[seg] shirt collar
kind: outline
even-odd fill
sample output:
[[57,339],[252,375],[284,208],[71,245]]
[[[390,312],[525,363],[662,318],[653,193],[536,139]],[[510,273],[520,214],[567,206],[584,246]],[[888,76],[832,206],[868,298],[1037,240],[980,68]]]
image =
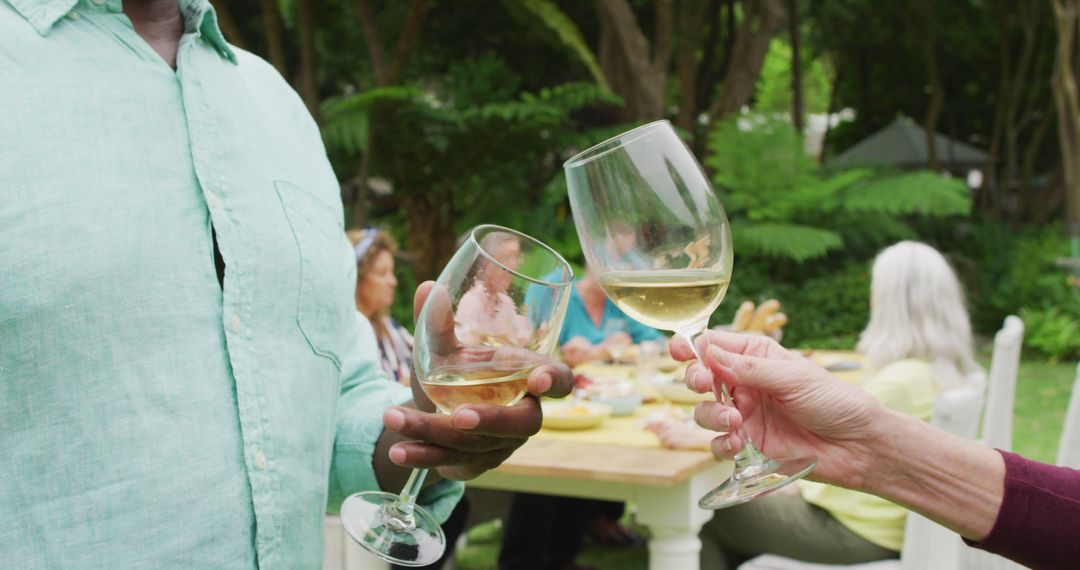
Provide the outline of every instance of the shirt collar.
[[[220,29],[216,12],[208,0],[179,0],[180,9],[184,19],[186,33],[196,33],[216,49],[221,56],[237,64],[236,55],[226,41]],[[40,35],[47,36],[59,20],[69,13],[78,5],[80,0],[7,0],[12,7],[31,24]]]
[[7,0],[12,7],[21,15],[43,36],[47,35],[57,21],[72,10],[77,4],[79,0]]

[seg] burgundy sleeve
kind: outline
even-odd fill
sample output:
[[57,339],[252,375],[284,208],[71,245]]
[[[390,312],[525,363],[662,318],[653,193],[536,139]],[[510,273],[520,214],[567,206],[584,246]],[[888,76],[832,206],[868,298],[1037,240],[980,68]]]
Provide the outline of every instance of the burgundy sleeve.
[[1002,556],[1036,569],[1080,569],[1080,471],[1031,461],[1013,453],[998,450],[1005,462],[1005,477],[1003,501],[991,532],[979,542],[965,541],[970,545]]

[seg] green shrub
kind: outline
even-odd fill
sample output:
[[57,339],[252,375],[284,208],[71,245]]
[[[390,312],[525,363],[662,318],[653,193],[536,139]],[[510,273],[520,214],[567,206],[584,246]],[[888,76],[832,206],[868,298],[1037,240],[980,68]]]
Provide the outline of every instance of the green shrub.
[[853,348],[861,331],[869,320],[870,276],[868,263],[851,263],[837,272],[810,279],[797,288],[793,297],[782,301],[789,318],[789,323],[784,332],[784,344],[791,347],[808,346],[823,348]]
[[1036,350],[1048,356],[1051,362],[1055,362],[1080,358],[1080,318],[1056,307],[1041,309],[1022,310],[1020,315],[1025,323],[1025,343],[1028,347]]

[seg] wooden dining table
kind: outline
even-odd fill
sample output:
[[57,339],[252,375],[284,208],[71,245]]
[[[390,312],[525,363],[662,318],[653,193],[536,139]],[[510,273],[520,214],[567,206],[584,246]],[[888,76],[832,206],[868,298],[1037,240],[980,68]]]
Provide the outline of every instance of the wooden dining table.
[[[637,521],[648,528],[650,536],[648,544],[650,570],[698,569],[701,544],[698,534],[702,526],[712,518],[713,511],[698,508],[698,498],[729,477],[733,466],[730,461],[717,461],[710,452],[702,450],[675,450],[663,448],[657,438],[641,426],[646,419],[671,404],[655,403],[642,406],[632,417],[609,418],[597,429],[576,431],[541,430],[498,468],[470,482],[470,487],[629,502],[636,506]],[[863,363],[856,353],[840,351],[820,351],[811,356],[823,364],[849,361]],[[631,366],[594,366],[577,370],[589,373],[631,376],[635,368]],[[860,369],[834,373],[847,381],[856,382],[861,375]],[[681,406],[688,412],[692,406]]]
[[[671,412],[670,403],[658,402],[644,405],[633,416],[608,418],[595,429],[575,431],[541,430],[499,467],[468,483],[470,487],[629,502],[637,508],[637,521],[649,529],[649,566],[651,570],[698,569],[701,544],[698,534],[702,526],[712,518],[713,512],[697,507],[698,498],[731,475],[731,461],[717,461],[708,451],[664,449],[654,435],[641,426],[652,414]],[[326,558],[323,570],[360,570],[389,568],[387,564],[367,553],[346,536],[337,517],[327,517],[326,522]],[[865,371],[865,359],[856,353],[845,351],[815,351],[810,356],[822,366],[856,362],[861,368],[833,372],[838,378],[854,383],[859,381]],[[592,364],[577,371],[601,375],[632,377],[638,368],[628,365],[600,365]],[[692,405],[677,405],[686,414]]]

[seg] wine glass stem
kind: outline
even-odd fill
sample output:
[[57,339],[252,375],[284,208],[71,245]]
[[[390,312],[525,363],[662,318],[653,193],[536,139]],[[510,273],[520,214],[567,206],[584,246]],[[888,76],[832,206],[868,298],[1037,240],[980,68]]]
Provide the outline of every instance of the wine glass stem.
[[[751,475],[767,462],[768,458],[757,449],[748,435],[740,428],[735,432],[744,442],[743,449],[734,457],[735,467],[734,477],[746,476]],[[705,331],[700,331],[696,333],[687,334],[679,333],[690,341],[691,348],[698,361],[704,363],[696,343],[696,337],[700,335]],[[720,392],[716,394],[719,402],[724,405],[734,406],[734,403],[725,384],[720,383]]]
[[428,470],[424,469],[414,469],[404,487],[397,500],[386,505],[387,524],[400,531],[412,530],[416,526],[413,514],[418,496],[422,489]]

